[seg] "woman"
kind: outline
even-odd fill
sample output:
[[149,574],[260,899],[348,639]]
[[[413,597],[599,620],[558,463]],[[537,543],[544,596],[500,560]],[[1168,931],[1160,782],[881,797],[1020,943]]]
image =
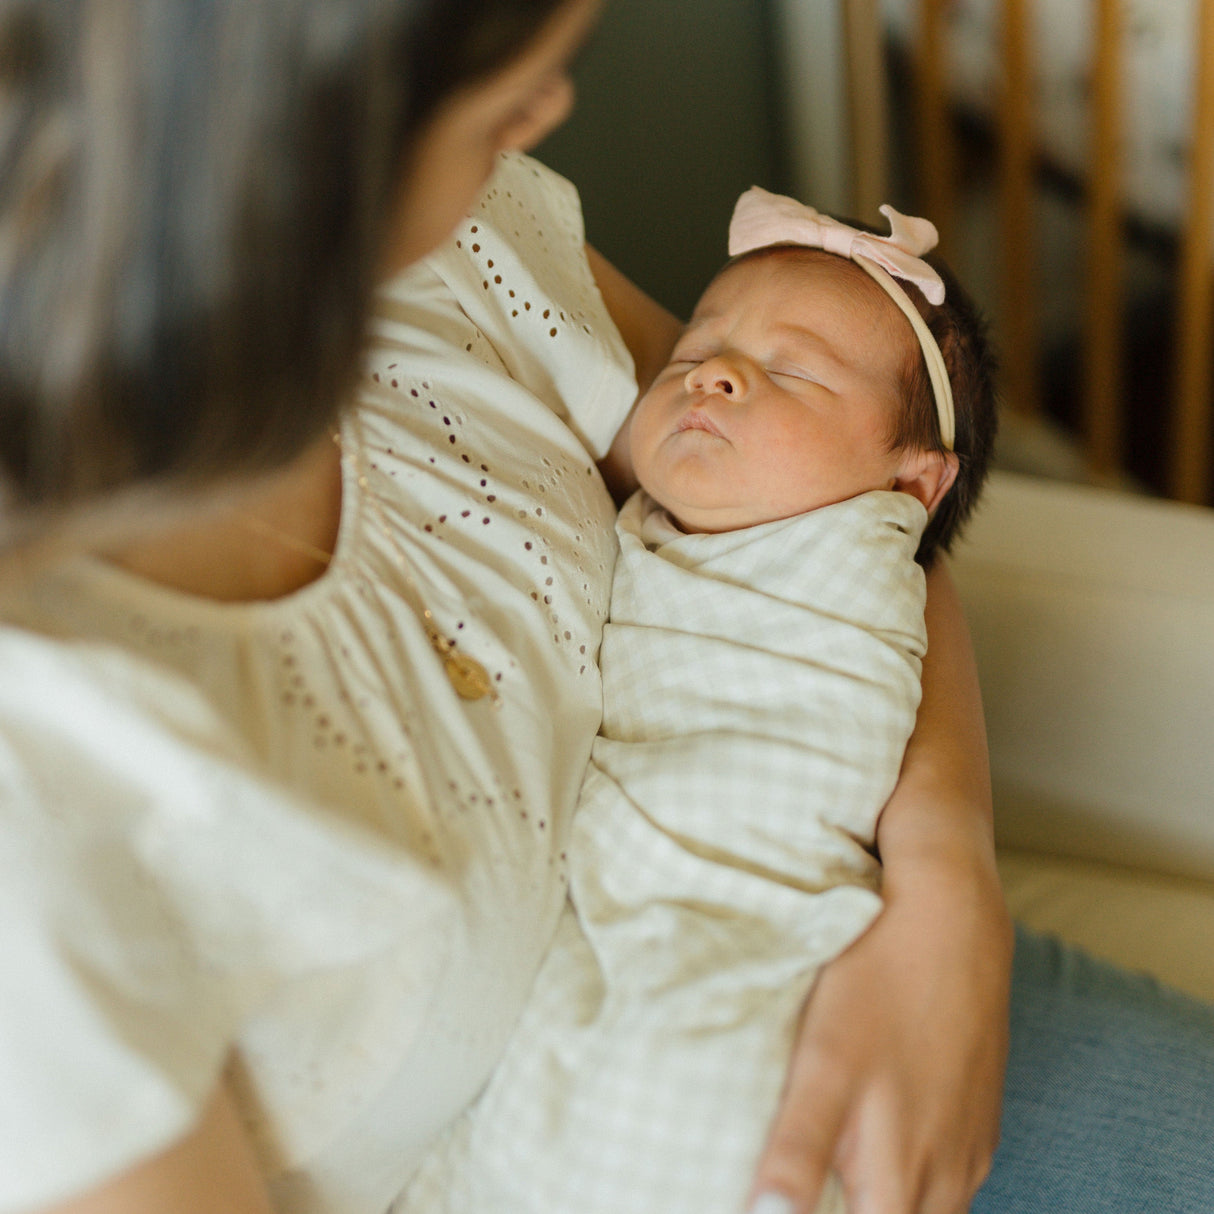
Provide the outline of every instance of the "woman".
[[[524,162],[497,163],[500,151],[528,148],[564,116],[572,96],[565,68],[595,18],[594,0],[400,0],[90,4],[29,1],[0,15],[0,410],[0,522],[5,563],[0,598],[0,780],[5,898],[0,1210],[375,1211],[388,1206],[428,1138],[476,1095],[518,1011],[563,897],[560,841],[598,716],[593,655],[606,606],[612,505],[593,466],[678,327],[598,258],[582,261],[576,199]],[[829,1166],[839,1167],[858,1209],[961,1210],[984,1172],[993,1148],[1005,1037],[1008,934],[993,868],[980,710],[961,614],[944,575],[931,586],[924,704],[900,784],[880,829],[888,908],[872,931],[824,975],[809,1005],[782,1112],[754,1191],[809,1202]],[[375,285],[442,244],[441,252],[384,293],[372,327],[367,380],[354,390]],[[477,239],[485,207],[506,236],[499,262]],[[511,248],[509,208],[520,210],[518,246],[548,251],[534,273]],[[550,373],[549,342],[569,344],[574,372]]]

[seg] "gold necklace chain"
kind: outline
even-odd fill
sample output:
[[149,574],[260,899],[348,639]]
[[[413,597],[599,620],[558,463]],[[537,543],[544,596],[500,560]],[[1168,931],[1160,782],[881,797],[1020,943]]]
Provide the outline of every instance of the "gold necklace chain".
[[266,522],[260,517],[243,513],[240,517],[241,524],[249,530],[270,539],[291,550],[308,557],[325,566],[331,563],[333,557],[331,553],[292,534],[281,530]]
[[[371,488],[363,465],[361,449],[356,447],[353,454],[357,484],[363,499],[374,516],[375,522],[397,557],[400,570],[429,643],[441,660],[448,680],[460,697],[472,701],[489,697],[494,707],[500,707],[501,701],[488,672],[483,664],[458,648],[458,642],[440,631],[410,570],[410,563],[400,542],[391,529],[380,502]],[[255,515],[241,515],[241,523],[250,530],[312,559],[327,568],[332,562],[334,554],[278,528]],[[330,437],[341,452],[345,451],[340,432],[335,430]]]

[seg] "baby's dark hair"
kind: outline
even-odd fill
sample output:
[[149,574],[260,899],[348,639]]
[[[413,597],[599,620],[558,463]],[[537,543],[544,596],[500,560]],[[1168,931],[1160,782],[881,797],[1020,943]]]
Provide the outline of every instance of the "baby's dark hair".
[[[939,273],[945,284],[946,298],[941,305],[932,305],[913,285],[903,284],[940,348],[948,372],[955,408],[954,452],[959,463],[956,480],[929,520],[916,556],[927,567],[938,551],[948,551],[975,507],[988,472],[998,424],[996,383],[997,361],[984,316],[943,259],[930,254],[924,258]],[[914,449],[944,451],[935,400],[923,354],[916,340],[901,377],[905,407],[898,414],[889,441],[892,450]]]

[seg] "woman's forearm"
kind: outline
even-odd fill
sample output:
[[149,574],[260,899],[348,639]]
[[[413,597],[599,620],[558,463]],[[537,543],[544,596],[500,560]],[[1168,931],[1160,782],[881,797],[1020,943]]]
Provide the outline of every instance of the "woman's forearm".
[[988,878],[996,883],[991,792],[985,727],[976,665],[962,606],[944,561],[937,561],[928,574],[927,627],[929,646],[923,665],[921,702],[913,735],[907,747],[898,784],[879,821],[877,841],[888,883],[896,885],[909,867],[954,862],[973,864]]
[[164,1153],[137,1166],[99,1188],[63,1202],[42,1214],[185,1214],[272,1214],[272,1207],[249,1144],[230,1096],[222,1088],[210,1103],[197,1127]]
[[899,782],[879,821],[877,843],[883,866],[883,892],[887,905],[911,910],[925,932],[923,949],[936,949],[966,958],[975,999],[993,1008],[1006,1001],[1014,938],[996,867],[988,750],[976,663],[961,603],[944,561],[937,561],[928,576],[927,626],[929,645],[923,668],[923,693],[915,729],[905,754]]

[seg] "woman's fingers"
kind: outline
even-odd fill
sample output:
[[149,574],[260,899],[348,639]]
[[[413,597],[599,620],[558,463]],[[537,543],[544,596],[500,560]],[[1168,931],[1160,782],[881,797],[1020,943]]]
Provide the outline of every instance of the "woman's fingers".
[[[997,1138],[1007,1017],[1004,967],[990,939],[999,933],[980,930],[969,897],[956,908],[949,897],[922,891],[913,897],[893,896],[871,929],[820,974],[803,1016],[784,1091],[756,1176],[752,1194],[780,1193],[793,1203],[783,1210],[773,1206],[769,1214],[810,1214],[823,1191],[838,1190],[833,1171],[847,1196],[847,1214],[962,1214],[989,1168]],[[922,948],[922,941],[951,936],[950,947]]]
[[748,1214],[812,1214],[853,1214],[964,1214],[974,1193],[990,1168],[989,1151],[968,1152],[966,1160],[954,1159],[949,1144],[941,1144],[916,1131],[915,1111],[878,1081],[859,1094],[842,1067],[809,1051],[801,1052],[793,1068],[758,1170]]
[[913,1099],[899,1099],[895,1090],[876,1086],[862,1099],[855,1133],[843,1135],[837,1162],[846,1196],[848,1214],[964,1214],[978,1182],[971,1167],[953,1156],[955,1141],[940,1141],[917,1116]]
[[751,1214],[807,1214],[815,1209],[834,1165],[838,1141],[852,1102],[852,1075],[838,1057],[821,1047],[803,1024],[799,1046],[794,1053],[785,1088],[756,1173]]

